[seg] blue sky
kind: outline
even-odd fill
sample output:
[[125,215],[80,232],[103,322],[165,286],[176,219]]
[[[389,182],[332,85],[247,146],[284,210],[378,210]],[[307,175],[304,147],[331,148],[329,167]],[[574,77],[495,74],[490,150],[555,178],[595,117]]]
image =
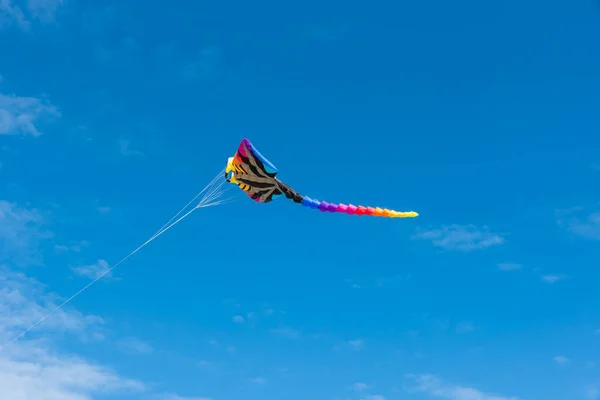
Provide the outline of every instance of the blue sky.
[[211,2],[0,0],[0,340],[6,342],[143,242],[222,168],[245,136],[280,169],[280,178],[302,193],[323,200],[418,211],[418,219],[396,220],[324,214],[302,208],[284,199],[263,206],[240,196],[234,203],[197,211],[0,354],[0,397],[15,400],[147,399],[152,400],[555,400],[600,399],[600,299],[599,295],[600,183],[600,7],[593,2],[537,1],[373,2]]

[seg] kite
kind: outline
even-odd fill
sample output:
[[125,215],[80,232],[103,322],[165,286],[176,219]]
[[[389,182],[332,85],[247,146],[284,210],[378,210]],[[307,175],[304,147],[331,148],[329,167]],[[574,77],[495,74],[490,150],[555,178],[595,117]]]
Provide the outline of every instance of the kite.
[[[228,182],[238,186],[255,201],[259,203],[267,203],[283,195],[301,205],[324,212],[336,213],[345,213],[351,215],[366,215],[382,217],[398,218],[415,217],[419,215],[415,212],[400,212],[384,208],[359,206],[329,203],[312,199],[307,196],[301,195],[276,177],[278,170],[252,145],[248,139],[243,139],[235,155],[229,158],[226,167],[219,172],[206,187],[202,190],[163,226],[147,240],[64,301],[44,315],[14,338],[0,347],[0,352],[30,331],[60,309],[73,300],[136,253],[198,209],[229,203],[232,199],[224,199],[223,195],[226,191],[223,187]],[[203,193],[204,195],[196,206],[192,205]]]
[[282,195],[303,206],[319,210],[323,212],[338,213],[345,213],[351,215],[364,215],[380,217],[398,218],[417,217],[417,213],[413,211],[403,212],[377,207],[370,207],[330,203],[316,200],[298,193],[288,185],[279,180],[276,176],[278,172],[277,168],[258,151],[248,139],[243,139],[234,156],[229,158],[225,170],[225,178],[228,182],[238,185],[250,198],[259,203],[268,203]]

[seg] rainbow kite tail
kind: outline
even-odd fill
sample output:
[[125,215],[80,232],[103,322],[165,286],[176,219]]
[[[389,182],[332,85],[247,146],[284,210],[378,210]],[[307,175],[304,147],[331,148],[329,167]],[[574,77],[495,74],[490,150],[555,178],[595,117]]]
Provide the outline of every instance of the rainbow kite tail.
[[406,218],[417,217],[419,214],[413,211],[405,212],[401,212],[378,207],[367,207],[359,205],[357,206],[350,204],[349,205],[328,203],[323,201],[314,200],[304,195],[300,203],[304,206],[314,209],[317,209],[323,212],[338,213],[345,213],[351,215],[356,215],[361,216],[363,215],[380,217],[399,218]]

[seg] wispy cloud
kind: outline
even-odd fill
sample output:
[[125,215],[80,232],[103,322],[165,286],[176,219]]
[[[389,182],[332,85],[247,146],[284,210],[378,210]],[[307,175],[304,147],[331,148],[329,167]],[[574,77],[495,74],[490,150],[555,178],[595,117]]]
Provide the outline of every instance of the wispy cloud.
[[106,214],[110,213],[111,209],[110,207],[106,206],[98,206],[97,209],[98,212],[102,214]]
[[386,400],[384,396],[376,394],[374,395],[366,395],[363,397],[361,397],[361,400]]
[[71,268],[71,269],[76,275],[86,277],[91,279],[95,279],[106,273],[105,278],[112,278],[112,272],[107,272],[110,268],[110,266],[105,260],[101,259],[96,262],[97,263]]
[[0,28],[4,28],[11,25],[13,23],[17,24],[20,28],[25,30],[29,28],[30,24],[26,17],[21,8],[13,4],[12,0],[0,0]]
[[134,337],[126,337],[118,340],[117,344],[119,349],[124,352],[129,354],[140,355],[147,355],[153,353],[154,349],[150,343],[141,340]]
[[[44,286],[37,281],[27,277],[23,274],[4,268],[0,277],[0,339],[15,335],[27,329],[54,308],[60,300],[57,296],[44,294]],[[97,329],[103,324],[103,319],[96,316],[85,316],[77,312],[60,309],[44,321],[44,326],[48,329],[64,329],[70,332],[75,332],[81,335]]]
[[585,390],[586,398],[589,400],[596,400],[600,399],[600,387],[596,385],[589,385]]
[[15,24],[20,28],[25,31],[29,30],[33,21],[38,21],[44,23],[50,23],[55,21],[56,14],[60,8],[64,4],[64,0],[27,0],[25,8],[18,6],[11,0],[0,0],[0,28],[6,27]]
[[[11,269],[11,260],[7,260],[7,265],[0,264],[0,345],[6,344],[45,316],[45,320],[25,335],[4,348],[0,351],[0,385],[3,398],[14,400],[45,399],[60,400],[90,400],[111,395],[143,398],[161,398],[155,394],[141,381],[121,376],[118,372],[103,365],[92,362],[79,355],[62,353],[56,345],[59,340],[79,341],[102,340],[107,329],[103,318],[93,315],[85,315],[68,305],[56,310],[56,306],[64,301],[62,297],[47,291],[46,286],[24,274]],[[13,254],[17,254],[25,249],[38,251],[34,239],[42,231],[43,221],[41,213],[23,208],[11,202],[2,202],[0,228],[2,246]],[[153,350],[150,345],[135,338],[117,339],[116,344],[123,350],[137,354],[147,354]],[[196,400],[210,400],[203,397],[179,397],[173,399]],[[51,245],[47,250],[56,251]]]
[[433,375],[427,374],[409,374],[405,376],[408,382],[407,387],[408,392],[418,392],[426,394],[432,397],[453,400],[520,400],[516,397],[510,397],[494,394],[486,393],[474,388],[458,385],[445,383],[440,379]]
[[504,239],[501,235],[491,232],[487,226],[479,228],[472,224],[466,225],[459,225],[456,224],[448,226],[444,226],[438,229],[421,231],[413,236],[414,239],[429,240],[435,246],[448,250],[469,251],[486,248],[504,243]]
[[131,148],[130,140],[122,139],[118,141],[119,150],[121,154],[122,155],[126,157],[144,157],[145,155],[141,151],[134,149]]
[[41,136],[40,125],[49,120],[60,117],[61,115],[57,108],[48,102],[38,98],[32,97],[22,97],[14,95],[8,95],[0,93],[0,135],[22,135]]
[[506,263],[502,263],[498,264],[498,268],[503,271],[513,271],[522,269],[522,265],[520,264],[508,262],[504,262]]
[[[106,329],[104,320],[99,316],[85,315],[68,306],[56,310],[56,306],[64,301],[62,297],[47,291],[46,286],[22,273],[14,271],[10,266],[15,261],[13,257],[0,270],[0,345],[7,344],[44,317],[43,322],[4,348],[0,354],[0,382],[2,396],[14,400],[44,399],[61,400],[90,400],[102,395],[139,393],[147,390],[146,386],[140,381],[123,377],[111,369],[89,361],[78,355],[60,353],[54,344],[56,340],[60,340],[66,336],[84,342],[103,340]],[[2,245],[3,255],[27,252],[37,253],[43,250],[37,246],[37,238],[44,230],[44,219],[39,211],[26,209],[5,201],[0,203],[0,241]],[[21,257],[24,262],[28,259]]]
[[[95,316],[87,316],[71,309],[61,309],[47,319],[35,329],[6,348],[0,354],[0,379],[3,397],[13,400],[46,399],[59,400],[90,400],[97,395],[146,391],[145,385],[138,381],[119,376],[115,371],[73,355],[61,355],[52,348],[52,340],[57,332],[61,337],[65,332],[84,340],[93,336],[101,326],[102,319]],[[46,293],[40,283],[22,274],[4,270],[0,279],[0,340],[4,343],[13,338],[49,312],[61,300],[55,295]]]
[[38,348],[34,353],[18,361],[0,357],[0,382],[2,382],[2,393],[4,398],[14,400],[46,399],[59,400],[91,400],[94,395],[134,392],[139,392],[145,390],[145,386],[140,382],[120,377],[113,371],[105,367],[91,363],[77,357],[57,357],[44,350]]
[[357,283],[352,281],[351,279],[347,278],[348,279],[344,279],[344,283],[351,287],[353,289],[360,289],[361,287],[361,285]]
[[558,274],[546,274],[541,276],[541,280],[547,283],[552,284],[556,283],[567,278],[566,275]]
[[33,18],[42,22],[49,23],[54,22],[58,11],[64,4],[66,0],[28,0],[27,4],[30,13]]
[[352,390],[359,392],[361,392],[367,390],[369,387],[369,385],[363,382],[356,382],[351,385]]
[[0,200],[0,261],[10,260],[14,263],[19,265],[30,264],[39,264],[42,259],[41,253],[39,251],[39,245],[43,240],[51,238],[53,235],[46,227],[46,221],[41,211],[33,208],[24,208],[15,203],[4,200]]
[[558,364],[559,365],[566,365],[571,363],[571,361],[568,357],[560,355],[559,356],[555,356],[553,359],[554,363]]
[[555,214],[557,220],[557,224],[573,234],[582,238],[590,240],[600,240],[600,211],[587,211],[582,207],[572,207],[574,208],[557,210]]
[[243,324],[245,322],[245,318],[243,316],[239,315],[236,315],[232,317],[232,321],[239,324]]
[[352,350],[356,351],[364,349],[365,345],[365,344],[364,340],[360,339],[355,339],[357,340],[352,340],[348,341],[348,344]]
[[200,360],[195,364],[200,368],[206,370],[212,369],[214,364],[209,361],[205,360]]
[[210,397],[203,397],[191,396],[193,397],[186,396],[182,396],[175,394],[165,394],[161,396],[160,395],[159,400],[214,400]]
[[458,333],[462,333],[460,334],[469,333],[475,331],[476,327],[472,322],[465,321],[461,322],[460,322],[456,325],[455,330]]
[[89,244],[89,242],[85,241],[81,241],[79,242],[72,242],[65,244],[55,244],[54,248],[56,253],[60,254],[71,253],[78,253],[82,251],[85,246],[86,248]]

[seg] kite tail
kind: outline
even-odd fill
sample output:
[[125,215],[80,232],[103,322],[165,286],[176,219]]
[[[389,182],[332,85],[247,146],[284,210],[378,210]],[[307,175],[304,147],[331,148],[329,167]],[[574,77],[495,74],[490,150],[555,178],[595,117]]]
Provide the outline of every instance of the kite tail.
[[327,212],[334,213],[334,212],[360,216],[364,215],[380,217],[399,218],[404,218],[417,217],[419,214],[413,211],[407,212],[401,212],[384,208],[376,207],[367,207],[359,205],[357,206],[351,204],[347,205],[343,204],[328,203],[324,201],[315,200],[307,196],[300,195],[290,187],[278,180],[279,185],[284,195],[295,202],[307,207],[320,210],[322,212]]

